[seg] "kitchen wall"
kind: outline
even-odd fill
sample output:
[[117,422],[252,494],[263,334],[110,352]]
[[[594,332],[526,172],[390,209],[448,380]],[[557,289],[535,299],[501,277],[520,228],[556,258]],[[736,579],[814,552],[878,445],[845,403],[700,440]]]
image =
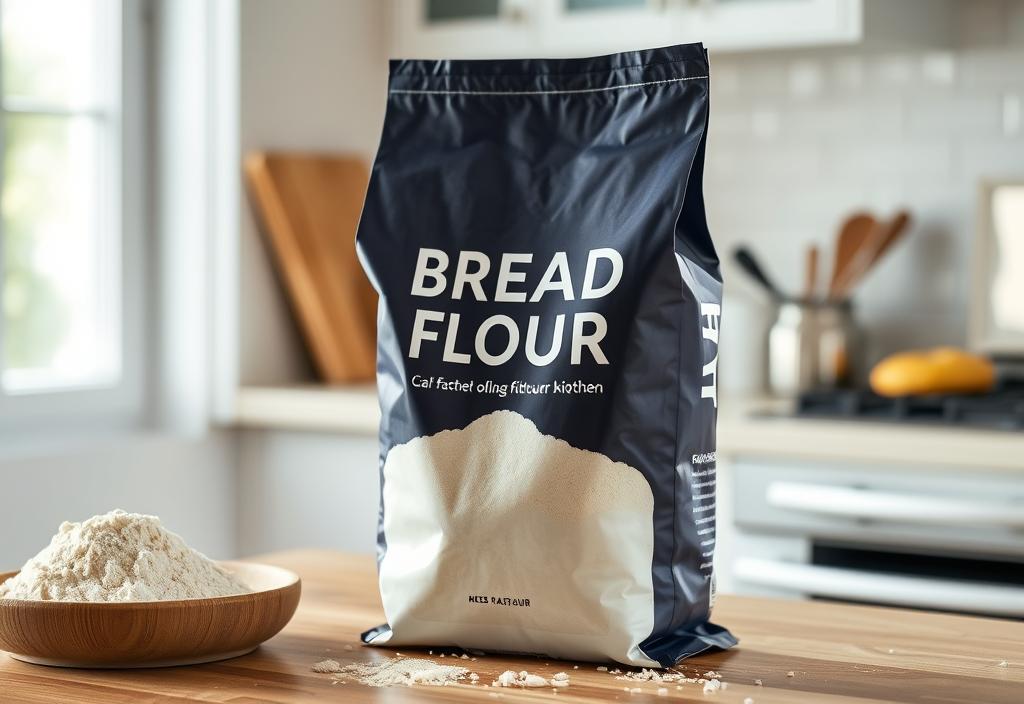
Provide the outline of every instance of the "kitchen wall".
[[239,524],[238,551],[242,555],[300,546],[344,549],[359,552],[374,551],[379,503],[378,449],[376,436],[298,432],[246,430],[240,433],[238,484]]
[[[384,107],[387,70],[385,3],[312,0],[290,4],[284,13],[278,0],[246,0],[240,3],[240,140],[243,153],[255,149],[317,150],[360,154],[369,164],[377,147]],[[375,543],[378,488],[376,437],[252,429],[239,432],[238,494],[240,555],[296,546],[335,547],[370,553]],[[312,379],[309,362],[247,202],[242,208],[240,284],[239,383],[263,385]]]
[[[903,347],[965,342],[970,253],[978,180],[987,177],[1024,173],[1024,39],[1024,2],[977,0],[956,3],[958,36],[953,47],[910,51],[892,47],[875,50],[855,49],[712,56],[712,111],[705,186],[711,228],[724,259],[738,242],[750,243],[778,280],[796,292],[802,285],[803,249],[811,241],[828,247],[843,215],[863,206],[885,215],[904,205],[915,215],[915,225],[907,240],[866,279],[856,295],[859,318],[871,334],[870,359]],[[738,345],[760,346],[761,342],[749,325],[764,325],[767,312],[743,308],[762,299],[727,260],[726,285],[740,329],[729,341]],[[729,368],[729,345],[723,340],[723,386],[748,370]],[[736,351],[734,361],[757,359],[748,351]]]
[[[857,297],[860,318],[876,339],[871,355],[903,346],[963,342],[975,189],[979,177],[1024,171],[1024,78],[1010,69],[1024,61],[1024,1],[975,0],[957,3],[959,36],[953,45],[923,50],[853,48],[712,56],[712,112],[706,191],[712,229],[724,258],[737,242],[751,242],[779,280],[796,289],[801,279],[802,248],[810,241],[828,245],[842,216],[858,206],[886,212],[902,204],[912,209],[918,222],[909,238],[865,282]],[[348,150],[373,158],[383,111],[387,20],[382,4],[307,0],[280,14],[274,0],[247,0],[241,4],[242,148],[276,147]],[[377,495],[376,437],[250,429],[239,434],[239,546],[242,554],[307,544],[372,552]],[[311,379],[311,373],[261,240],[243,207],[240,355],[242,383],[270,384]],[[726,260],[727,301],[722,384],[727,389],[742,374],[749,378],[767,315],[756,292]]]
[[[239,3],[240,77],[239,139],[242,155],[254,150],[285,150],[359,153],[369,164],[376,149],[382,123],[387,75],[384,2],[338,2],[334,0],[302,0],[283,9],[280,0],[245,0]],[[241,209],[240,255],[241,259],[239,287],[242,299],[239,339],[240,381],[244,383],[273,384],[311,378],[309,360],[298,341],[299,335],[247,203]]]
[[[0,566],[20,565],[46,545],[63,520],[79,521],[115,509],[159,515],[168,528],[183,535],[193,547],[217,559],[237,556],[235,499],[234,448],[221,434],[194,439],[152,434],[105,444],[101,449],[94,443],[61,446],[61,451],[35,452],[17,457],[6,457],[0,465],[0,516],[4,516],[0,550]],[[7,482],[17,483],[15,491],[4,490]]]

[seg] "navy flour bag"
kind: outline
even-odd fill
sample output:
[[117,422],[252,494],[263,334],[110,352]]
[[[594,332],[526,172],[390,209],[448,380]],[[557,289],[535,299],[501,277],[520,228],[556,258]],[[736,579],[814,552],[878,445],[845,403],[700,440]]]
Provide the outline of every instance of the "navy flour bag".
[[708,621],[713,597],[712,557],[715,543],[715,436],[721,277],[704,215],[702,181],[708,111],[708,63],[703,46],[695,44],[582,59],[391,62],[385,123],[357,236],[359,255],[379,295],[378,382],[381,409],[380,462],[379,582],[387,623],[363,634],[369,644],[447,646],[664,667],[712,647],[730,647],[735,638]]

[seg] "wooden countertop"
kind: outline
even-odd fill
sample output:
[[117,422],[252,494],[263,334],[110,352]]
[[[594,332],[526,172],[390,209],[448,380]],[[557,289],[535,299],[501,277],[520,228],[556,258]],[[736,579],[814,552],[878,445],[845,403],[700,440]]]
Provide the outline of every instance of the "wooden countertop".
[[[728,688],[705,696],[699,684],[669,685],[667,696],[657,696],[657,684],[622,681],[590,664],[565,663],[541,658],[492,656],[464,662],[480,675],[480,685],[373,689],[356,683],[332,684],[332,676],[313,673],[309,666],[327,656],[343,663],[393,655],[394,650],[362,647],[357,633],[383,620],[372,558],[309,550],[266,555],[261,560],[297,571],[303,578],[303,598],[293,622],[280,634],[249,656],[212,664],[178,668],[125,671],[92,671],[40,667],[0,656],[0,701],[117,703],[197,700],[243,704],[258,702],[467,702],[471,701],[654,702],[666,701],[740,703],[751,697],[755,704],[847,704],[887,702],[1020,704],[1024,699],[1024,623],[814,602],[789,602],[721,595],[715,610],[715,620],[730,627],[742,642],[738,648],[687,660],[681,668],[689,674],[715,669]],[[571,686],[557,691],[483,687],[505,669],[525,670],[549,676],[562,670],[570,674]],[[403,654],[427,654],[402,648]],[[640,687],[639,694],[623,690]]]

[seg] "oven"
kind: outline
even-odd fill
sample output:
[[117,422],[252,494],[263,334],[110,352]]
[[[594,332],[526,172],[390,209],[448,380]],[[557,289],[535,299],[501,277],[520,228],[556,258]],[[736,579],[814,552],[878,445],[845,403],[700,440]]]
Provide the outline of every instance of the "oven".
[[851,468],[736,459],[731,468],[731,507],[735,529],[727,568],[732,589],[741,593],[834,600],[1024,619],[1024,481],[1012,472],[946,471],[889,467]]

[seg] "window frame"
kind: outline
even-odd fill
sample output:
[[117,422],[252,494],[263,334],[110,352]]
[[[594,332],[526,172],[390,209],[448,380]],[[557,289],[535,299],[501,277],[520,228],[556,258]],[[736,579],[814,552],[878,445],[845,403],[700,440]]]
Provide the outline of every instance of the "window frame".
[[[88,431],[130,429],[140,426],[144,419],[147,382],[143,361],[148,355],[145,322],[148,316],[146,233],[148,229],[147,130],[147,45],[149,10],[149,0],[118,0],[113,4],[116,17],[111,21],[112,45],[119,48],[112,60],[115,75],[109,111],[105,116],[111,125],[105,136],[113,139],[108,156],[114,195],[111,208],[117,254],[114,266],[120,277],[119,297],[120,377],[111,384],[70,387],[11,393],[0,387],[0,436],[40,429],[44,422],[48,433],[64,430]],[[68,110],[69,115],[85,111]]]

